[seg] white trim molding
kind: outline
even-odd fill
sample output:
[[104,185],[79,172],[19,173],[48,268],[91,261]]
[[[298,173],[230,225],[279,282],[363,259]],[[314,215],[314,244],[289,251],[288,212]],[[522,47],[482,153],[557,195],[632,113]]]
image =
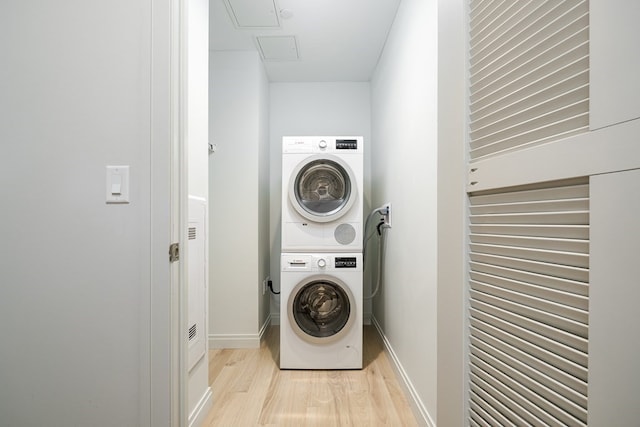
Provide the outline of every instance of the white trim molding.
[[200,400],[194,409],[189,415],[188,422],[188,427],[199,427],[203,424],[206,417],[210,411],[213,405],[213,396],[211,388],[208,386],[205,392]]
[[208,334],[208,348],[211,349],[234,348],[259,348],[262,339],[268,328],[272,323],[272,316],[267,316],[260,329],[257,334]]
[[208,339],[208,345],[209,349],[236,348],[259,348],[260,344],[260,334],[209,334]]
[[391,361],[393,367],[405,394],[409,399],[409,403],[418,423],[423,426],[428,427],[436,427],[436,424],[421,400],[420,399],[417,392],[404,368],[383,331],[381,326],[373,316],[371,316],[371,324],[375,327],[383,342],[386,351]]
[[272,312],[270,318],[271,316],[271,325],[280,325],[280,315],[278,311],[278,313]]

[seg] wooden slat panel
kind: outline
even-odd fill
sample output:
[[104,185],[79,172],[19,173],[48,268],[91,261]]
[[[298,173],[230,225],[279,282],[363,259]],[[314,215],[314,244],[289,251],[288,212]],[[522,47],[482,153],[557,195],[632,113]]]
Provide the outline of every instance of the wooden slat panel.
[[[538,426],[541,420],[549,424],[556,424],[560,422],[566,425],[574,425],[578,420],[582,423],[586,422],[586,413],[584,409],[540,384],[531,385],[526,376],[489,354],[478,349],[474,348],[474,353],[471,357],[471,372],[496,388],[523,407],[537,418]],[[571,407],[571,412],[560,409],[561,406]],[[557,401],[559,405],[552,403]]]
[[[545,123],[538,127],[530,128],[517,134],[491,142],[485,144],[471,150],[470,153],[474,158],[478,158],[494,154],[502,153],[513,149],[526,147],[532,144],[538,144],[551,141],[558,137],[565,138],[572,135],[577,131],[586,131],[588,128],[588,100],[585,100],[579,107],[586,107],[583,113],[556,121]],[[548,116],[541,119],[542,120],[557,118],[552,111]]]
[[[508,354],[492,348],[477,339],[472,347],[472,373],[478,376],[515,402],[519,403],[530,411],[545,414],[548,422],[559,421],[566,425],[575,425],[577,421],[586,424],[586,410],[581,406],[563,397],[544,385],[530,380],[526,375],[494,356],[500,354],[502,359],[506,359],[523,369],[527,369],[524,365],[512,358]],[[485,362],[482,366],[491,366],[503,373],[504,377],[513,379],[517,381],[508,381],[509,386],[519,382],[527,385],[519,387],[515,390],[510,389],[505,381],[501,381],[501,377],[497,375],[485,374],[485,371],[474,370],[474,365],[479,366],[478,359]],[[539,425],[534,422],[535,420],[530,421],[535,425]],[[586,406],[586,396],[584,400]]]
[[[529,377],[541,383],[546,383],[557,392],[577,403],[581,402],[586,404],[587,386],[586,380],[587,376],[583,366],[570,365],[571,371],[566,371],[561,368],[566,366],[566,361],[562,356],[540,348],[522,338],[474,318],[471,323],[473,334],[473,339],[479,339],[488,344],[505,352],[515,359],[522,363],[522,372]],[[576,376],[571,372],[577,370],[583,378]]]
[[[540,358],[546,363],[570,374],[583,381],[587,381],[587,341],[578,339],[562,331],[547,328],[547,333],[542,334],[532,329],[542,329],[532,322],[520,321],[525,318],[514,316],[504,316],[506,320],[481,310],[482,306],[475,301],[469,312],[475,317],[471,321],[478,321],[491,326],[505,334],[516,337],[531,344],[527,350],[534,356]],[[566,341],[575,346],[561,342]]]
[[530,284],[533,286],[537,286],[574,294],[584,298],[588,297],[588,283],[555,277],[514,269],[499,266],[490,264],[474,262],[470,262],[471,272],[484,273]]
[[[539,52],[546,46],[551,46],[588,26],[588,3],[584,1],[573,6],[568,2],[558,2],[553,9],[549,1],[541,6],[536,2],[539,7],[536,11],[539,16],[538,21],[533,21],[535,15],[530,15],[519,23],[517,27],[500,39],[494,39],[487,48],[480,50],[471,48],[472,54],[471,61],[473,65],[470,70],[473,83],[473,76],[481,73],[485,74],[495,71],[496,67],[518,58],[519,54],[530,49]],[[562,13],[554,17],[548,17],[552,13]]]
[[588,211],[570,211],[566,212],[536,212],[518,213],[472,215],[470,218],[472,224],[533,224],[537,225],[542,224],[557,224],[580,225],[585,224],[588,219]]
[[580,253],[565,252],[532,248],[515,247],[509,246],[486,244],[478,244],[471,242],[470,249],[475,253],[479,253],[502,256],[506,256],[520,259],[552,264],[557,264],[574,267],[588,268],[589,258],[588,254]]
[[[557,64],[557,60],[569,52],[579,57],[585,46],[584,40],[588,39],[588,28],[583,26],[575,26],[584,22],[579,21],[571,27],[567,28],[568,34],[562,31],[535,47],[521,52],[510,52],[509,62],[500,62],[489,67],[482,69],[470,78],[474,93],[484,90],[492,92],[506,83],[516,81],[526,76],[539,65],[552,63]],[[566,38],[559,40],[554,40],[556,36]],[[546,44],[547,41],[554,44]],[[486,89],[492,87],[494,89]]]
[[529,203],[537,201],[557,201],[575,199],[588,199],[589,195],[589,185],[579,178],[561,186],[555,187],[529,189],[523,189],[490,194],[474,195],[470,201],[472,206],[481,205],[495,204],[516,203],[520,202]]
[[[528,103],[532,105],[539,103],[544,99],[548,99],[551,94],[558,95],[566,91],[588,83],[588,69],[589,59],[586,54],[564,64],[559,68],[550,68],[547,74],[537,74],[534,78],[522,80],[511,84],[502,90],[480,96],[471,96],[469,108],[472,116],[481,118],[500,111],[517,103]],[[529,99],[535,96],[535,103]],[[475,120],[471,120],[472,127]],[[542,97],[547,94],[546,98]]]
[[554,238],[577,239],[588,240],[588,227],[583,224],[562,225],[548,224],[471,224],[468,229],[474,234],[490,234],[520,236],[539,237]]
[[475,282],[485,283],[503,289],[521,293],[533,297],[552,302],[552,304],[560,304],[575,308],[586,313],[588,310],[588,298],[574,293],[566,292],[547,287],[534,285],[530,283],[483,273],[474,270],[470,272],[470,278]]
[[[551,300],[537,297],[523,292],[530,288],[520,287],[515,291],[504,286],[498,286],[473,280],[471,282],[473,289],[492,296],[498,298],[533,309],[543,311],[552,315],[569,319],[582,324],[587,325],[588,319],[587,311],[579,308],[574,307]],[[508,281],[493,280],[502,285]],[[551,297],[556,295],[550,291],[546,296]],[[588,302],[583,299],[585,306]]]
[[476,283],[471,283],[474,288],[471,292],[474,302],[483,303],[486,310],[497,314],[499,309],[501,313],[508,313],[519,316],[526,319],[535,319],[539,324],[547,326],[559,331],[563,331],[575,337],[585,339],[588,335],[588,328],[586,324],[533,308],[485,293],[475,289],[479,287]]
[[564,279],[575,281],[588,282],[588,269],[568,266],[548,264],[548,263],[523,260],[517,258],[476,253],[470,253],[470,260],[474,262],[483,263],[511,269]]
[[475,204],[470,207],[470,211],[471,215],[480,215],[489,213],[494,214],[504,213],[535,212],[581,211],[588,210],[588,198],[576,198],[572,199],[550,200],[543,200],[525,201],[501,203],[485,204]]
[[498,414],[503,415],[503,417],[498,417],[495,412],[491,413],[498,418],[505,426],[522,425],[532,425],[519,415],[519,413],[527,414],[527,411],[512,400],[496,389],[481,378],[471,373],[472,382],[471,387],[471,391],[475,393],[488,403],[490,408],[496,409]]
[[589,13],[588,0],[560,1],[545,0],[513,2],[498,1],[475,3],[470,13],[469,28],[470,159],[472,160],[563,138],[589,130],[589,88],[588,84],[589,54]]
[[[585,425],[587,418],[588,366],[589,186],[578,179],[571,184],[547,185],[540,188],[528,187],[470,196],[470,231],[469,238],[470,278],[469,282],[470,346],[470,387],[478,397],[475,403],[495,420],[500,420],[492,411],[504,416],[511,425]],[[480,408],[472,412],[482,421]]]
[[543,249],[551,251],[566,251],[584,254],[588,254],[589,250],[589,241],[576,239],[550,238],[502,235],[492,234],[470,234],[471,243],[480,243],[507,246],[524,247],[538,249]]
[[[581,60],[589,55],[588,44],[586,42],[572,48],[558,57],[554,58],[547,62],[536,63],[533,67],[526,67],[513,75],[508,76],[498,79],[483,87],[471,88],[470,95],[471,102],[474,103],[490,96],[503,97],[542,79],[548,78],[550,80],[544,85],[547,86],[556,80],[552,77],[561,72],[562,79],[578,73],[584,70],[584,64]],[[574,88],[566,88],[569,90]]]

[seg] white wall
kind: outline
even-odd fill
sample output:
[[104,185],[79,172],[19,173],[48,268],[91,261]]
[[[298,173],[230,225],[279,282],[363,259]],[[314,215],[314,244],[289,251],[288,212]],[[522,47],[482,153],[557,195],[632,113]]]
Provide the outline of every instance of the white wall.
[[392,228],[387,231],[384,281],[380,296],[374,302],[374,317],[388,340],[423,406],[423,416],[431,422],[436,419],[437,343],[437,183],[438,161],[437,138],[437,56],[437,9],[435,0],[405,0],[401,4],[381,58],[371,83],[372,103],[372,203],[376,206],[389,201],[392,205]]
[[263,270],[269,256],[260,246],[261,224],[267,225],[268,221],[264,216],[268,212],[259,193],[264,187],[259,178],[265,175],[265,115],[266,79],[263,67],[257,52],[239,51],[235,52],[212,52],[210,106],[210,139],[217,147],[217,152],[209,157],[210,247],[210,346],[255,346],[259,344],[259,331],[268,314],[262,308],[269,295],[262,295]]
[[[149,357],[164,359],[168,353],[154,355],[150,342],[150,303],[168,287],[168,225],[156,234],[157,217],[168,218],[168,205],[155,211],[158,201],[152,195],[168,193],[168,188],[152,187],[152,179],[168,176],[169,164],[160,152],[169,152],[168,135],[156,119],[161,116],[168,120],[169,101],[154,98],[158,92],[168,94],[168,67],[156,68],[166,52],[151,41],[169,40],[169,25],[159,23],[169,3],[143,1],[121,0],[101,2],[5,0],[0,3],[0,49],[3,55],[0,70],[0,139],[3,166],[0,170],[2,207],[0,228],[3,244],[0,256],[0,425],[7,426],[114,426],[152,425],[151,419],[164,420],[153,425],[168,425],[169,418],[153,416],[168,413],[168,401],[150,401],[150,394],[167,392],[168,365],[157,365],[166,374],[153,377],[157,388],[151,392]],[[131,204],[122,205],[105,204],[105,165],[131,165]],[[156,249],[161,246],[165,274],[155,275]],[[153,316],[168,317],[168,305],[155,307]],[[151,271],[157,291],[151,293]]]
[[208,198],[208,144],[209,136],[208,132],[209,120],[208,94],[209,78],[209,10],[209,0],[190,0],[187,2],[188,22],[189,22],[187,40],[187,132],[188,154],[188,191],[190,195],[206,199]]
[[[365,184],[364,197],[365,212],[370,205],[370,187],[371,127],[369,82],[338,82],[336,83],[270,83],[270,100],[271,170],[270,174],[271,202],[270,216],[271,220],[271,276],[274,281],[274,289],[280,290],[281,219],[282,157],[282,136],[319,135],[362,135],[364,139]],[[273,296],[271,311],[276,319],[279,312],[279,296]],[[366,318],[371,314],[370,304],[365,306],[364,317]],[[368,284],[365,277],[365,289],[368,289]]]
[[258,130],[259,134],[258,149],[258,201],[259,229],[258,244],[260,256],[258,276],[260,280],[258,284],[260,297],[259,312],[259,319],[261,327],[266,327],[266,322],[270,321],[270,292],[267,288],[263,296],[262,282],[270,277],[271,248],[270,235],[270,172],[271,168],[270,161],[270,135],[269,131],[270,113],[270,87],[266,72],[260,72],[259,77],[259,90],[258,99],[259,105]]

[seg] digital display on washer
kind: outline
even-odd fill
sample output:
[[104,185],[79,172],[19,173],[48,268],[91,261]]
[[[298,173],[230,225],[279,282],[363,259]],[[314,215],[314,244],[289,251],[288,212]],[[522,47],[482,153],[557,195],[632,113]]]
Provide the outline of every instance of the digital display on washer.
[[335,268],[356,268],[357,266],[356,258],[354,257],[336,257],[335,260]]
[[336,149],[341,150],[357,150],[357,140],[355,139],[337,139],[336,142]]

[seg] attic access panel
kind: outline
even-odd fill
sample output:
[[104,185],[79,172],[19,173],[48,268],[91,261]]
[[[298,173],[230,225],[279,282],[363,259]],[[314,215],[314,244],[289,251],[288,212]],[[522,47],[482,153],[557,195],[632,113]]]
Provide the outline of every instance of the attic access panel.
[[234,24],[238,28],[280,28],[280,24],[277,13],[278,9],[274,0],[224,0],[225,5]]
[[268,61],[295,61],[299,60],[299,55],[296,37],[294,36],[256,36],[256,42],[263,60]]

